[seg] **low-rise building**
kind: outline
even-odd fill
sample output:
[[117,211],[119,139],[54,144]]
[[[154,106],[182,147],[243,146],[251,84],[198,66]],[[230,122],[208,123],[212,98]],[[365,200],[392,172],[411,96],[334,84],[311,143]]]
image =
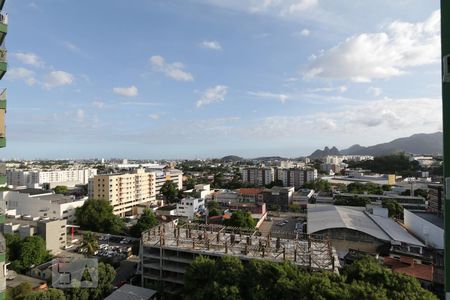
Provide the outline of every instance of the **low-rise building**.
[[263,202],[263,193],[264,189],[258,188],[242,188],[237,191],[238,193],[238,200],[239,202],[248,203],[259,203]]
[[67,224],[66,220],[51,220],[29,221],[11,219],[7,219],[6,223],[3,226],[3,232],[10,234],[18,234],[21,238],[25,238],[31,236],[38,235],[42,237],[45,241],[46,245],[46,249],[50,251],[53,255],[58,254],[61,250],[65,248],[67,244],[67,233],[66,228]]
[[0,202],[4,203],[7,215],[15,217],[25,216],[32,219],[46,218],[59,219],[65,219],[69,222],[74,222],[76,217],[75,214],[76,208],[83,206],[88,197],[77,199],[73,196],[66,196],[58,194],[55,194],[51,191],[47,191],[35,189],[24,189],[26,190],[6,191],[0,192]]
[[185,198],[180,201],[180,202],[176,204],[177,216],[187,217],[189,219],[194,219],[195,215],[198,213],[204,212],[205,210],[205,200],[200,198]]
[[262,192],[263,198],[263,202],[268,205],[269,210],[278,209],[285,211],[289,210],[289,205],[292,204],[292,198],[295,191],[295,187],[277,187],[275,186],[270,189],[266,189]]

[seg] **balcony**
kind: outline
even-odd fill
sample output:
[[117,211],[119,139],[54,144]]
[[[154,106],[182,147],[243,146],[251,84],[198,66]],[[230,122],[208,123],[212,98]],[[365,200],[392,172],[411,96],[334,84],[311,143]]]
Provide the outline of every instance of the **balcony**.
[[0,49],[0,78],[1,80],[6,73],[7,71],[7,50],[5,49]]
[[[8,28],[8,14],[2,11],[0,13],[0,45],[2,45],[7,34]],[[1,0],[0,0],[1,3],[3,1]]]
[[7,90],[5,87],[0,93],[0,109],[6,110],[6,104],[7,94]]

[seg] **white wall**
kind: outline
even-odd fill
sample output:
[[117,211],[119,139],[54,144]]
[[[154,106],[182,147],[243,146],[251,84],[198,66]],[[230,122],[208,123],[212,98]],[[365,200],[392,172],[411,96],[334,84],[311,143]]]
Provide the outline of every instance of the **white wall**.
[[431,223],[424,219],[405,209],[404,210],[404,222],[407,229],[414,234],[420,239],[428,246],[438,249],[444,249],[444,230],[441,228]]

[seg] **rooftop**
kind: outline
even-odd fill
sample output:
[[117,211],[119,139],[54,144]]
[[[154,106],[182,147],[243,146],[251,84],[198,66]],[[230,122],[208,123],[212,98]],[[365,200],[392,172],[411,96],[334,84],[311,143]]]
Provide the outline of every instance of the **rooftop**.
[[394,272],[405,274],[422,280],[429,281],[429,282],[433,281],[433,266],[429,265],[416,263],[412,258],[406,257],[402,257],[399,259],[388,257],[384,257],[384,264],[392,269],[393,273]]
[[106,296],[105,300],[146,300],[150,299],[156,295],[157,291],[128,284],[125,284],[122,286],[107,297]]
[[239,193],[245,195],[252,195],[261,193],[263,190],[259,188],[241,188],[240,190],[239,188]]
[[309,208],[308,211],[308,227],[307,225],[308,234],[312,234],[329,229],[346,228],[368,234],[380,240],[387,241],[395,241],[413,245],[425,247],[425,245],[413,236],[405,229],[391,219],[370,214],[361,208],[327,205]]
[[31,196],[42,195],[52,195],[53,193],[53,191],[44,190],[40,189],[26,188],[28,189],[24,189],[10,190],[12,191],[21,193],[28,194]]
[[441,228],[442,229],[444,229],[444,219],[443,217],[433,213],[423,212],[411,212],[423,219]]

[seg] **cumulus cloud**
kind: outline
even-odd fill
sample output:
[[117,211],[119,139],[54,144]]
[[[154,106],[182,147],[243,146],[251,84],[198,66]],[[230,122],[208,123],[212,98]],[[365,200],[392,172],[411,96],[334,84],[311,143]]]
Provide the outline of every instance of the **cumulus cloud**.
[[219,42],[217,41],[204,41],[201,43],[201,47],[204,48],[214,50],[222,50],[222,48]]
[[22,63],[25,64],[35,67],[43,67],[45,64],[43,60],[37,55],[33,53],[29,52],[17,52],[12,54],[14,55],[13,56]]
[[196,104],[197,108],[200,108],[204,106],[209,104],[221,102],[225,100],[225,97],[228,91],[228,87],[223,85],[217,85],[214,87],[212,87],[205,90]]
[[319,4],[319,0],[299,0],[287,6],[282,12],[282,14],[286,14],[290,15],[309,10],[315,7]]
[[10,69],[7,73],[7,78],[13,80],[23,80],[27,85],[31,86],[38,82],[35,76],[35,72],[25,68],[20,67],[18,68],[14,68]]
[[382,94],[382,90],[381,88],[373,87],[369,87],[367,91],[370,94],[376,97],[380,96]]
[[52,71],[47,74],[44,77],[43,83],[43,87],[46,89],[53,89],[51,88],[72,84],[74,80],[74,76],[71,74],[67,72],[63,71]]
[[343,93],[347,91],[348,89],[349,88],[345,85],[342,85],[338,87],[327,87],[311,89],[308,91],[312,93],[321,92],[338,92]]
[[440,58],[440,11],[435,11],[425,22],[411,23],[395,21],[385,26],[381,32],[373,33],[365,33],[350,37],[335,47],[321,52],[311,57],[310,62],[304,75],[305,79],[310,79],[316,77],[321,77],[335,79],[349,79],[355,82],[369,82],[376,79],[384,79],[405,74],[410,68],[437,63]]
[[252,91],[248,92],[248,95],[259,98],[269,99],[273,99],[278,101],[282,103],[285,103],[287,99],[288,101],[289,96],[285,94],[283,94],[268,92],[261,91],[255,92],[250,92]]
[[119,95],[126,97],[134,97],[138,95],[138,89],[135,85],[128,87],[115,87],[113,88],[113,92]]
[[306,29],[302,29],[300,32],[296,33],[297,36],[306,37],[310,35],[311,34],[310,30],[305,28]]
[[185,66],[182,63],[178,62],[171,63],[167,63],[163,57],[159,55],[151,56],[149,60],[152,65],[154,70],[162,73],[169,77],[178,81],[193,81],[194,79],[192,74],[184,70]]
[[359,136],[377,136],[381,132],[388,132],[399,136],[411,134],[419,132],[432,132],[440,130],[441,126],[442,107],[439,99],[420,98],[416,99],[390,99],[386,99],[351,105],[342,106],[339,110],[331,112],[322,112],[305,115],[289,116],[273,116],[265,118],[255,126],[247,130],[247,134],[251,136],[267,137],[289,137],[296,134],[330,134],[342,136],[344,134]]

